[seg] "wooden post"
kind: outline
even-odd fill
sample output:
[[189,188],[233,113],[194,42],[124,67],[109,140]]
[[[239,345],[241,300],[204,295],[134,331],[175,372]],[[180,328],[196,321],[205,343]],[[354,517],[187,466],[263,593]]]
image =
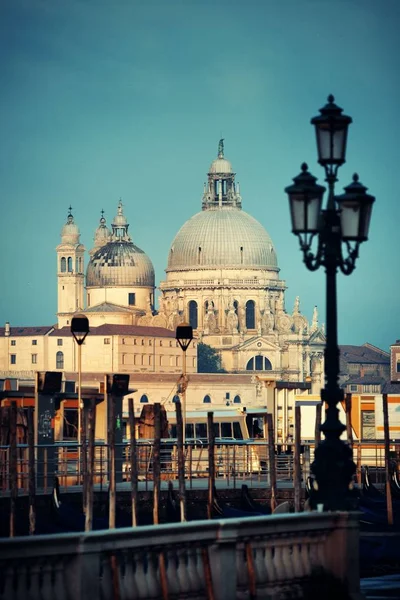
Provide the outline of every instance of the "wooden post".
[[268,437],[268,445],[269,467],[270,477],[271,499],[271,511],[273,512],[277,505],[277,489],[276,478],[275,455],[274,430],[273,429],[273,419],[272,414],[267,414],[266,417],[267,421]]
[[183,430],[182,409],[180,401],[175,403],[177,427],[177,444],[178,466],[179,494],[180,510],[181,522],[186,521],[186,505],[185,482],[185,463],[183,445]]
[[357,466],[356,473],[358,486],[361,486],[362,480],[362,445],[361,441],[358,442],[357,453]]
[[155,426],[154,435],[153,460],[153,524],[159,524],[160,485],[160,457],[161,435],[161,424],[160,403],[154,403],[154,410]]
[[202,553],[202,558],[204,574],[205,583],[207,598],[207,600],[214,600],[214,595],[212,579],[212,573],[209,559],[208,548],[204,546],[201,551]]
[[215,438],[213,422],[213,412],[207,412],[208,436],[208,461],[209,465],[208,490],[208,503],[207,510],[208,518],[211,519],[213,510],[214,499],[215,479]]
[[321,439],[321,430],[320,430],[322,414],[322,402],[316,405],[315,433],[314,435],[315,439],[315,449],[318,449],[317,448],[320,443]]
[[86,489],[86,493],[87,497],[86,502],[85,531],[91,531],[93,522],[93,487],[94,479],[95,457],[95,437],[96,415],[96,399],[92,397],[90,404],[90,412],[87,416],[88,444],[87,478]]
[[33,407],[29,407],[27,416],[28,432],[28,467],[29,489],[29,534],[32,535],[35,533],[36,521],[36,484],[35,461],[34,429],[34,422]]
[[301,410],[300,406],[295,406],[295,434],[294,457],[294,500],[295,512],[301,512],[301,467],[300,462],[301,440]]
[[391,489],[390,482],[390,459],[389,454],[390,450],[389,427],[388,410],[388,406],[387,393],[382,394],[383,404],[384,432],[385,460],[386,493],[387,509],[387,516],[389,525],[393,525],[393,510]]
[[109,393],[108,398],[109,405],[108,410],[109,414],[108,425],[109,458],[109,528],[115,528],[116,522],[116,480],[115,447],[115,412],[114,397]]
[[245,548],[247,568],[249,587],[249,596],[250,600],[255,600],[257,596],[256,575],[252,546],[250,541],[245,543]]
[[346,421],[347,441],[351,448],[353,448],[353,440],[352,429],[351,416],[352,398],[352,394],[350,393],[346,393],[345,398],[345,403]]
[[88,411],[85,407],[81,399],[82,404],[81,427],[81,438],[82,472],[82,502],[83,512],[86,513],[87,492],[89,472],[88,474],[88,455],[87,440],[88,418]]
[[133,398],[129,398],[128,400],[130,435],[130,455],[131,477],[131,497],[132,519],[132,526],[137,527],[137,503],[138,481],[137,455],[136,442],[136,435],[134,413],[134,405]]
[[10,537],[14,537],[16,532],[16,507],[18,492],[17,469],[17,406],[15,401],[12,400],[10,408],[10,417],[9,421],[10,431],[9,466],[10,499]]

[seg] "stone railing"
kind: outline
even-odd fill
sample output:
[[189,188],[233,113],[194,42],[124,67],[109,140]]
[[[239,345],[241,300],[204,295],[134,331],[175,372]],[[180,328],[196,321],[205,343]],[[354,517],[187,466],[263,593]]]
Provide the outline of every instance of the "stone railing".
[[316,579],[322,599],[324,595],[324,584],[330,591],[335,584],[341,592],[337,597],[359,599],[359,553],[358,516],[354,513],[302,513],[240,519],[204,521],[75,534],[4,539],[0,541],[0,600],[28,599],[33,600],[104,600],[212,598],[216,600],[232,600],[236,598],[259,598],[280,599],[309,598],[310,586]]

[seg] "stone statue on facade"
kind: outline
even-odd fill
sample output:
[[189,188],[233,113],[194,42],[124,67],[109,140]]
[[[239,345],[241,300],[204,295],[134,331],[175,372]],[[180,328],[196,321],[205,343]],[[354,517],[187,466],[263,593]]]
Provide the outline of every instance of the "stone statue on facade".
[[227,328],[228,332],[233,334],[238,333],[238,317],[235,310],[234,301],[233,299],[230,299],[228,306],[227,323]]
[[317,330],[319,326],[318,323],[318,311],[317,306],[314,306],[314,307],[311,326],[310,331],[313,332]]

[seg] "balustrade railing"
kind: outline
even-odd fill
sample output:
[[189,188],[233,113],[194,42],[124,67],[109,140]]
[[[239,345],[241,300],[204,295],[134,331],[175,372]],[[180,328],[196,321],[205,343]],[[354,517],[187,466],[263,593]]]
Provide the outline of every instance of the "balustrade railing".
[[7,539],[0,540],[0,600],[16,600],[28,598],[32,600],[53,599],[61,600],[112,599],[127,600],[132,598],[143,600],[162,598],[176,599],[197,598],[214,598],[218,600],[246,599],[251,597],[266,598],[308,598],[314,581],[318,581],[318,590],[322,598],[330,591],[333,580],[355,600],[359,597],[359,546],[357,513],[301,513],[242,519],[202,521],[77,534],[68,534]]

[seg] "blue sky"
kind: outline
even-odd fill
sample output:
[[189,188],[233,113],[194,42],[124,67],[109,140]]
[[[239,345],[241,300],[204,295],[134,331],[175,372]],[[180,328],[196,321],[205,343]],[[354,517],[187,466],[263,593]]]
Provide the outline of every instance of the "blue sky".
[[287,282],[286,307],[291,311],[295,297],[300,295],[302,312],[310,318],[317,303],[323,322],[325,312],[324,274],[307,272],[296,239],[291,233],[287,198],[283,191],[306,160],[312,173],[322,182],[324,173],[317,163],[314,135],[310,122],[331,92],[353,121],[349,134],[347,162],[339,172],[338,194],[356,171],[375,198],[369,241],[362,246],[357,268],[350,277],[338,275],[339,343],[347,344],[369,342],[385,349],[399,337],[399,243],[400,203],[398,197],[400,65],[400,2],[396,0],[250,0],[244,1],[106,0],[1,0],[0,5],[0,189],[2,225],[0,267],[2,286],[0,297],[0,324],[10,320],[11,325],[42,325],[56,322],[56,248],[70,203],[85,246],[90,249],[102,207],[110,224],[121,196],[134,242],[149,254],[155,267],[157,283],[163,278],[169,246],[181,224],[200,209],[203,184],[221,135],[225,138],[225,155],[232,161],[243,195],[243,208],[263,224],[275,243],[282,278]]

